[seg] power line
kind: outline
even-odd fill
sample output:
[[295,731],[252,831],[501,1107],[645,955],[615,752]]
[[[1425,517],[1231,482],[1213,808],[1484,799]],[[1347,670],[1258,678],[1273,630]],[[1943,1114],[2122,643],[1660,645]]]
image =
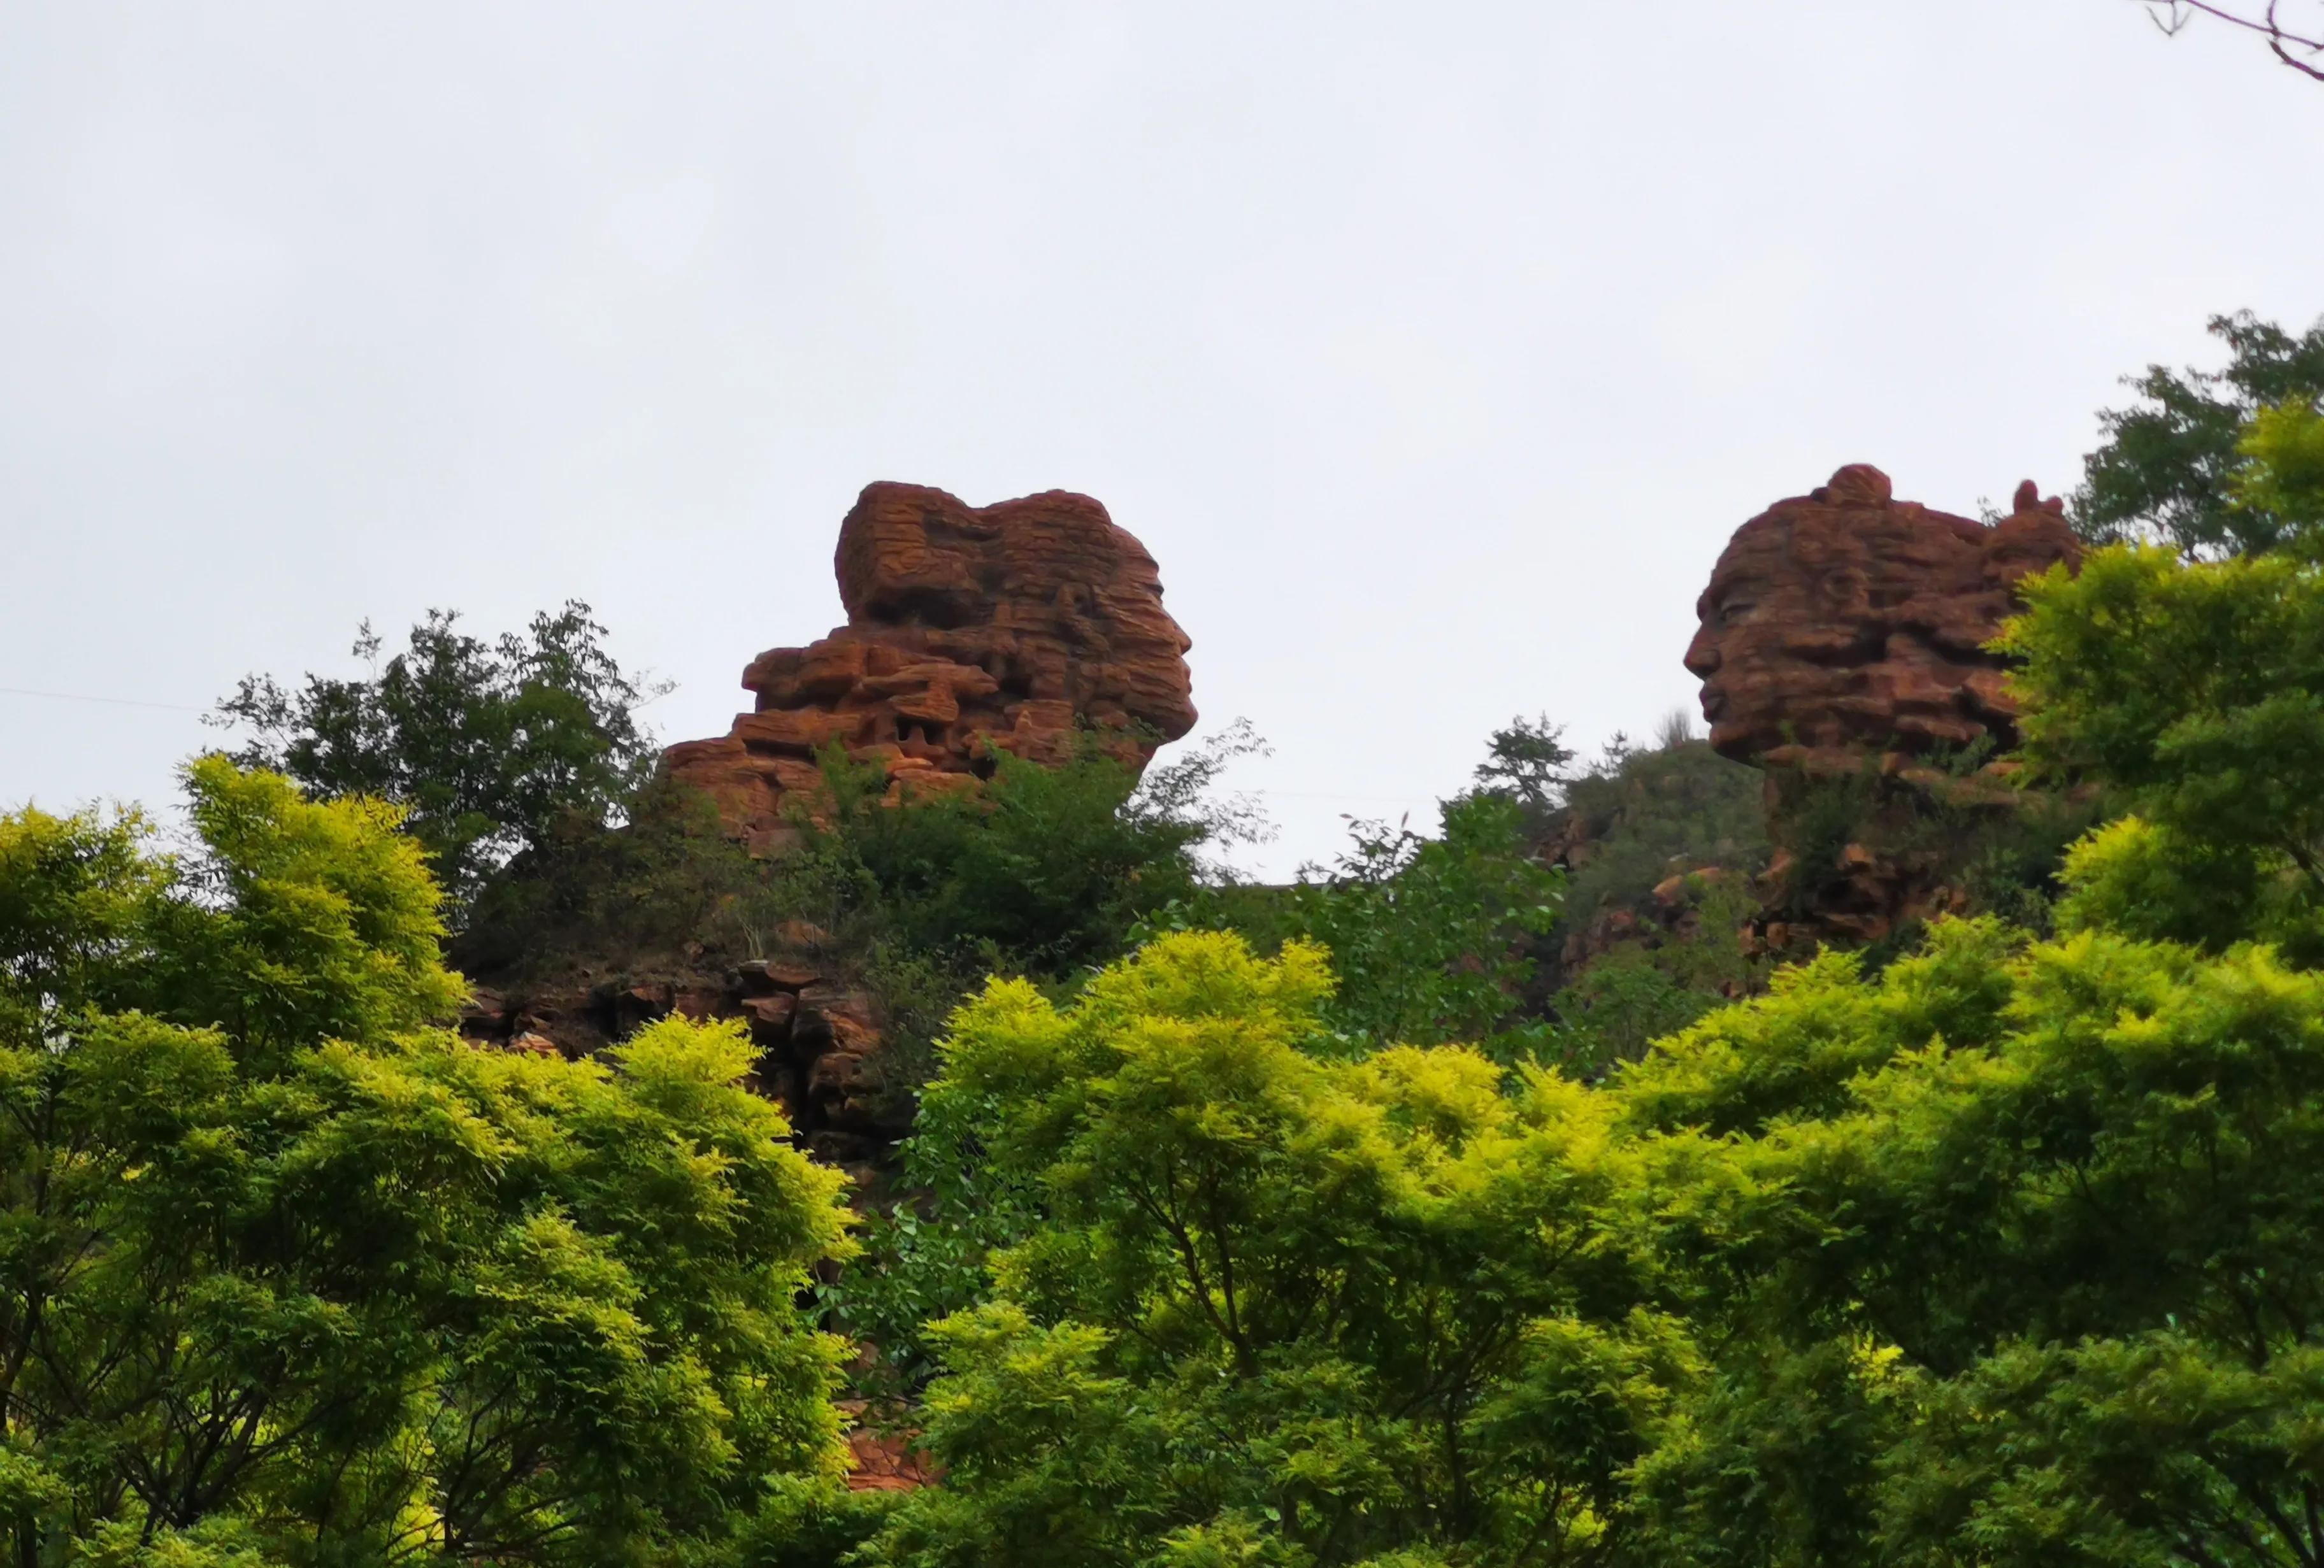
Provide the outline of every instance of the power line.
[[1395,804],[1406,804],[1434,800],[1439,797],[1425,793],[1401,795],[1376,795],[1280,790],[1265,787],[1254,787],[1232,793],[1274,796],[1278,798]]
[[4,686],[0,686],[0,694],[18,695],[62,701],[137,707],[192,713],[207,713],[208,709],[151,701],[54,692]]

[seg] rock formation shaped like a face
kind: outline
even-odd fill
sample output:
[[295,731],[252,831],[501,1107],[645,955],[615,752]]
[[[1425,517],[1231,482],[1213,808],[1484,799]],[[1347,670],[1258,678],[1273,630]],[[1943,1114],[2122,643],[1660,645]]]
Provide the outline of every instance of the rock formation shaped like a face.
[[1684,662],[1702,682],[1702,702],[1714,747],[1735,759],[1815,773],[1857,771],[1868,755],[1919,756],[1992,737],[2004,747],[2014,743],[2015,710],[2004,687],[2003,661],[1982,647],[2018,608],[2014,587],[2021,577],[2080,555],[2058,500],[2043,500],[2031,481],[2019,485],[2011,515],[1990,526],[1894,499],[1888,476],[1867,464],[1845,466],[1812,493],[1779,501],[1737,530],[1697,605],[1701,628]]
[[883,482],[867,486],[843,524],[835,563],[848,623],[807,647],[768,650],[750,664],[741,683],[756,693],[756,711],[739,716],[727,737],[672,747],[665,758],[669,774],[712,794],[730,826],[757,836],[779,829],[787,795],[819,786],[816,753],[835,740],[856,760],[880,762],[898,795],[909,788],[965,788],[991,769],[993,747],[1045,764],[1066,760],[1085,725],[1116,755],[1141,767],[1158,743],[1181,738],[1194,725],[1185,635],[1164,609],[1157,565],[1140,544],[1089,497],[1055,491],[978,509],[936,489]]

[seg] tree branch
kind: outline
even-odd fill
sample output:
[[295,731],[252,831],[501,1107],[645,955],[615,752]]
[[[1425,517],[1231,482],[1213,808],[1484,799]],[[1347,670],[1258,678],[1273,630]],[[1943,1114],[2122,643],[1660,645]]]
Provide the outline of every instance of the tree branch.
[[[2264,38],[2280,62],[2316,80],[2324,81],[2324,37],[2311,37],[2291,31],[2282,24],[2279,14],[2282,0],[2267,0],[2264,12],[2251,16],[2209,0],[2142,0],[2153,23],[2167,36],[2175,36],[2197,13]],[[2304,50],[2308,59],[2296,58],[2293,50]]]

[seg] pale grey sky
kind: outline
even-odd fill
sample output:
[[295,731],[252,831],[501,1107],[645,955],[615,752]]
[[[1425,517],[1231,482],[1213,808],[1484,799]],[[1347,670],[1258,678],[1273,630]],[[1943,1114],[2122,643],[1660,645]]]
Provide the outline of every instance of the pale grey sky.
[[1160,561],[1207,726],[1248,715],[1277,750],[1243,772],[1285,828],[1262,870],[1330,853],[1345,812],[1426,817],[1513,712],[1545,710],[1590,741],[1691,701],[1692,601],[1734,526],[1849,460],[1881,463],[1905,496],[1965,511],[2027,477],[2066,490],[2124,371],[2209,355],[2202,318],[2243,306],[2302,326],[2324,307],[2324,92],[2215,26],[2165,41],[2126,0],[1670,0],[1666,5],[1040,4],[277,5],[21,0],[0,10],[0,532],[11,594],[0,625],[0,686],[164,703],[143,708],[0,694],[0,802],[172,798],[171,767],[208,738],[194,716],[246,671],[342,670],[359,619],[396,635],[430,604],[496,631],[573,595],[595,604],[622,656],[681,683],[651,711],[669,740],[724,731],[753,652],[813,639],[841,619],[829,560],[839,518],[867,480],[930,482],[979,503],[1056,486],[1097,495]]

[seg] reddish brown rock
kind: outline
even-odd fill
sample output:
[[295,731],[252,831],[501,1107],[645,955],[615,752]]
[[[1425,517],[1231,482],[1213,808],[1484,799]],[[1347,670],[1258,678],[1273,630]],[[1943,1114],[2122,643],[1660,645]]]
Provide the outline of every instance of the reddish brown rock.
[[[1702,706],[1718,751],[1766,770],[1770,830],[1778,853],[1758,885],[1764,905],[1748,935],[1758,950],[1779,953],[1829,940],[1855,945],[1880,940],[1907,923],[1969,908],[1960,873],[1981,834],[2026,804],[2007,784],[2008,762],[1982,762],[1982,753],[2015,746],[2016,710],[2006,688],[2006,661],[1985,647],[2017,608],[2019,579],[2081,555],[2059,500],[2042,499],[2031,481],[2018,485],[2010,515],[1988,525],[1894,499],[1888,476],[1867,464],[1845,466],[1810,495],[1781,500],[1735,533],[1697,606],[1701,627],[1684,663],[1702,682]],[[1858,835],[1839,844],[1803,825],[1843,808]]]
[[816,752],[835,741],[851,757],[883,766],[893,799],[911,790],[969,790],[991,769],[993,747],[1047,764],[1067,758],[1084,725],[1098,732],[1112,752],[1142,767],[1157,744],[1184,736],[1194,723],[1185,634],[1164,609],[1157,569],[1147,551],[1092,498],[1056,491],[976,509],[935,489],[884,482],[868,486],[843,524],[835,563],[848,622],[812,646],[761,653],[742,674],[757,702],[723,738],[681,743],[665,756],[669,774],[711,794],[727,822],[764,851],[780,847],[786,802],[817,790]]
[[1713,747],[1734,759],[1816,773],[1859,769],[1867,754],[1904,756],[1967,747],[1990,734],[2003,747],[2015,743],[2015,709],[2003,685],[2003,660],[1983,649],[2016,607],[2014,586],[2022,576],[2080,555],[2058,500],[2042,500],[2031,481],[2018,486],[2013,514],[1990,526],[1894,499],[1888,476],[1870,465],[1852,464],[1809,495],[1780,501],[1737,530],[1697,605],[1701,627],[1684,663],[1703,682],[1702,698]]
[[916,1444],[917,1432],[887,1428],[872,1424],[868,1405],[862,1400],[841,1400],[837,1406],[852,1421],[846,1438],[851,1453],[851,1464],[845,1485],[853,1491],[899,1491],[918,1490],[941,1479],[942,1470]]
[[743,1013],[752,1022],[754,1039],[788,1040],[797,1009],[798,999],[795,995],[778,991],[766,995],[744,995],[739,1004]]

